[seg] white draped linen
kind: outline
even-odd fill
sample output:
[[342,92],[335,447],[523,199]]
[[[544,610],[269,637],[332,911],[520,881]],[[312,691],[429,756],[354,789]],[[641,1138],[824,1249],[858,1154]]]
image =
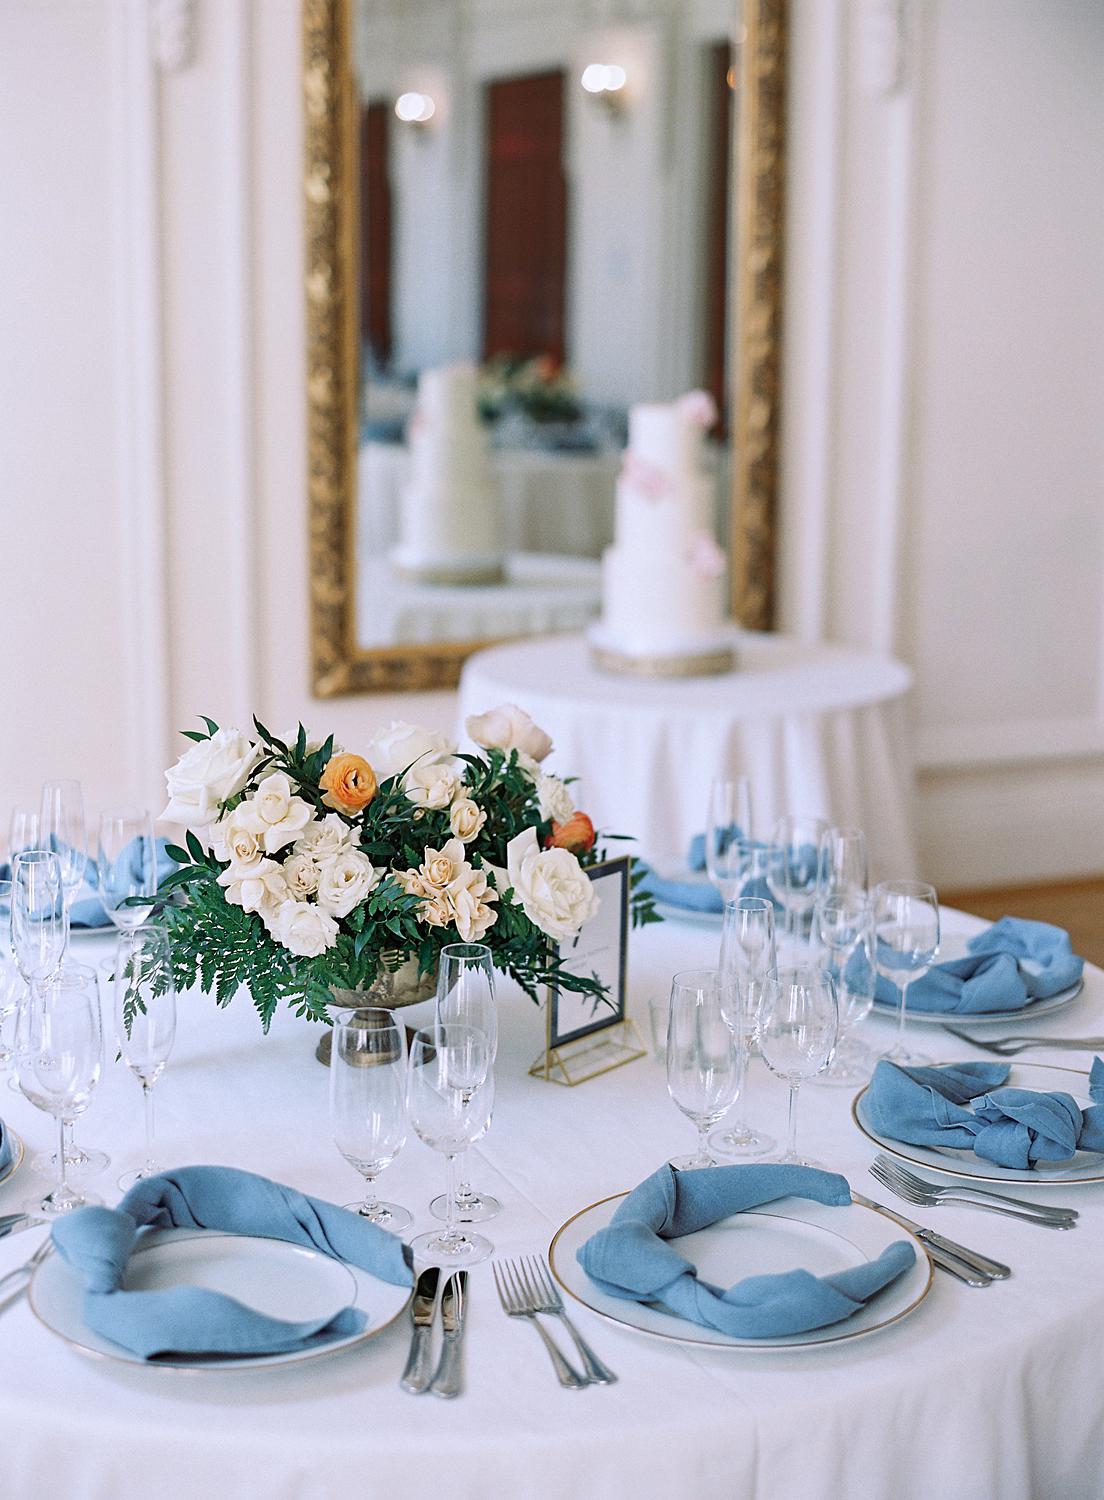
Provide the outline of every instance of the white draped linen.
[[908,669],[891,658],[833,646],[809,645],[778,635],[744,635],[739,643],[739,669],[729,674],[683,679],[648,679],[602,672],[592,665],[584,637],[564,636],[507,644],[475,654],[464,666],[460,687],[460,728],[467,716],[503,702],[517,702],[552,736],[556,747],[548,768],[566,768],[578,777],[576,799],[599,826],[634,836],[642,853],[666,870],[682,864],[691,836],[704,830],[709,784],[714,776],[744,772],[751,778],[753,823],[759,836],[767,836],[776,818],[791,811],[867,829],[872,876],[879,880],[914,874],[913,790],[903,699],[912,682]]
[[[1100,1378],[1104,1188],[1033,1190],[1042,1201],[1075,1203],[1081,1225],[1065,1234],[959,1207],[915,1212],[939,1229],[1013,1266],[1011,1281],[972,1291],[938,1272],[927,1300],[904,1322],[849,1346],[761,1356],[687,1349],[649,1340],[577,1310],[579,1326],[621,1378],[615,1387],[562,1391],[532,1329],[501,1314],[487,1265],[471,1272],[465,1394],[454,1402],[405,1395],[396,1386],[408,1346],[406,1320],[359,1350],[303,1366],[234,1375],[128,1368],[79,1356],[38,1325],[25,1299],[0,1314],[0,1495],[7,1500],[340,1500],[560,1500],[790,1500],[1039,1500],[1097,1500],[1104,1491],[1104,1383]],[[500,1196],[505,1212],[484,1228],[503,1255],[543,1251],[558,1226],[580,1208],[633,1185],[691,1140],[691,1128],[667,1098],[662,1068],[648,1057],[570,1090],[526,1076],[543,1034],[539,1012],[511,986],[503,986],[495,1125],[470,1162],[477,1185]],[[243,995],[223,1014],[198,993],[181,1001],[177,1049],[158,1087],[160,1151],[165,1163],[218,1162],[253,1169],[341,1203],[355,1196],[357,1178],[330,1143],[326,1075],[313,1058],[314,1033],[287,1015],[263,1038]],[[869,1197],[892,1202],[865,1172],[874,1152],[850,1120],[850,1091],[807,1086],[802,1095],[803,1142]],[[672,971],[715,958],[717,929],[669,924],[634,935],[629,960],[633,1012],[642,1019],[650,996],[665,993]],[[138,1084],[113,1062],[78,1136],[115,1154],[111,1179],[138,1154],[141,1115]],[[413,1142],[383,1178],[383,1189],[427,1223],[426,1202],[443,1180],[442,1160]],[[1066,1013],[1038,1022],[1040,1035],[1104,1029],[1104,972],[1088,970],[1084,995]],[[783,1132],[786,1089],[754,1063],[746,1110],[766,1130]],[[50,1142],[48,1123],[19,1097],[3,1092],[0,1107],[33,1150]],[[0,1273],[26,1258],[41,1238],[38,1229],[0,1243]],[[25,1168],[0,1189],[0,1214],[20,1204],[34,1181]],[[923,1042],[945,1059],[971,1055],[965,1044],[926,1029]],[[868,1022],[868,1040],[888,1043],[888,1024]],[[948,928],[979,925],[949,916]]]

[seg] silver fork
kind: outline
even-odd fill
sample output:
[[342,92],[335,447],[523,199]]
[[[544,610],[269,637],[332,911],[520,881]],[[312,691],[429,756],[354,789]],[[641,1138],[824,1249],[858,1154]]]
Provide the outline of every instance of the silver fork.
[[1077,1050],[1095,1051],[1104,1048],[1104,1037],[1067,1038],[1022,1036],[1018,1034],[992,1040],[985,1040],[955,1027],[945,1025],[944,1030],[978,1048],[1001,1057],[1009,1057],[1017,1055],[1021,1052],[1034,1049]]
[[525,1258],[523,1265],[527,1272],[527,1287],[541,1302],[537,1311],[558,1317],[568,1331],[582,1360],[584,1372],[591,1382],[599,1384],[615,1384],[618,1378],[598,1357],[579,1333],[565,1311],[563,1300],[553,1281],[547,1263],[535,1256]]
[[944,1202],[967,1204],[1048,1227],[1067,1229],[1075,1227],[1078,1216],[1077,1210],[1052,1207],[965,1185],[950,1187],[939,1186],[917,1176],[884,1156],[878,1156],[869,1168],[871,1175],[884,1186],[906,1201],[921,1206],[935,1206]]
[[4,1274],[0,1279],[0,1311],[4,1310],[21,1296],[28,1288],[38,1266],[53,1250],[52,1236],[48,1235],[28,1260]]
[[492,1263],[492,1270],[500,1301],[507,1316],[525,1318],[535,1327],[547,1349],[561,1385],[570,1389],[580,1389],[591,1383],[570,1365],[537,1317],[538,1307],[524,1289],[517,1265],[507,1260]]

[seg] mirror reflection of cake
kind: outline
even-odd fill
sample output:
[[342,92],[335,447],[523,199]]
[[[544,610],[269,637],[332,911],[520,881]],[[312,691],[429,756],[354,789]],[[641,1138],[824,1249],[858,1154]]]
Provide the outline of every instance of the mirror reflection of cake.
[[603,608],[601,618],[588,632],[595,663],[610,670],[655,675],[695,675],[729,670],[735,663],[735,629],[726,611],[727,565],[714,533],[715,484],[704,465],[704,436],[716,419],[715,403],[705,392],[695,391],[673,402],[634,405],[629,413],[629,443],[617,484],[614,543],[602,557]]
[[409,478],[399,498],[399,544],[390,555],[395,571],[422,582],[454,585],[497,583],[503,578],[501,497],[490,465],[488,439],[477,409],[477,371],[473,364],[453,364],[421,372],[417,405],[406,432],[410,457]]

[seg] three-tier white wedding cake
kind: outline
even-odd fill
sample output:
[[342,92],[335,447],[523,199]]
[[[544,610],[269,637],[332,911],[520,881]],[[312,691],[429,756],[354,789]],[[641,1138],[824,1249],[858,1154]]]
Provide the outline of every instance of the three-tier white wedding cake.
[[616,491],[615,541],[602,558],[603,612],[589,633],[592,651],[598,665],[615,670],[670,675],[690,675],[728,670],[734,663],[734,629],[726,611],[726,559],[714,536],[715,484],[704,465],[704,436],[716,419],[715,404],[705,392],[695,391],[671,403],[647,403],[630,408],[629,441]]
[[503,575],[501,496],[490,466],[488,440],[477,410],[477,369],[469,364],[455,364],[425,371],[420,375],[417,407],[408,426],[409,479],[399,498],[399,543],[390,556],[396,571],[424,582],[455,584],[498,583]]

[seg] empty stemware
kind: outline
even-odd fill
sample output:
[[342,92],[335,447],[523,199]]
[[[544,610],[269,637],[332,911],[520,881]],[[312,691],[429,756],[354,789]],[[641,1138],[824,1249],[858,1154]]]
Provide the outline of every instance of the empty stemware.
[[940,914],[936,889],[925,883],[909,880],[895,880],[878,884],[873,895],[873,909],[875,933],[875,957],[878,973],[896,985],[900,995],[900,1006],[895,1044],[885,1055],[890,1061],[909,1064],[925,1064],[928,1059],[907,1049],[904,1041],[908,985],[928,971],[938,952],[940,941]]
[[863,830],[851,827],[829,827],[824,834],[821,845],[821,866],[818,899],[823,900],[835,895],[866,896],[868,892],[868,871],[866,839]]
[[818,1085],[849,1086],[868,1081],[873,1060],[868,1049],[854,1037],[853,1030],[869,1013],[873,1004],[876,985],[873,915],[870,899],[860,893],[832,895],[817,902],[814,915],[816,932],[826,951],[828,967],[836,985],[839,1019],[839,1037],[834,1059],[829,1069],[815,1079]]
[[[748,896],[726,904],[720,958],[721,974],[736,979],[735,994],[740,1008],[739,1029],[746,1056],[745,1068],[757,1044],[758,1012],[762,997],[762,981],[776,966],[773,902],[768,898]],[[776,1146],[774,1138],[752,1126],[739,1114],[728,1126],[710,1137],[710,1146],[729,1155],[749,1159],[764,1155]]]
[[[147,811],[116,811],[104,812],[100,817],[97,857],[97,870],[101,901],[111,921],[121,930],[133,929],[146,921],[150,914],[157,885],[157,854],[152,819]],[[149,897],[148,905],[134,898]]]
[[[14,1056],[14,1020],[25,990],[25,985],[17,967],[11,945],[10,915],[12,883],[7,879],[0,879],[0,1069],[6,1068]],[[17,1088],[14,1079],[8,1080]]]
[[82,789],[79,781],[69,779],[46,782],[42,787],[39,832],[43,845],[57,854],[61,865],[66,911],[70,911],[85,878],[87,862],[87,836]]
[[670,1160],[675,1170],[693,1170],[718,1165],[706,1146],[709,1131],[737,1101],[742,1086],[745,1060],[740,1033],[740,1010],[736,981],[715,970],[703,969],[678,972],[672,982],[667,1047],[667,1087],[673,1102],[698,1128],[698,1145],[695,1154]]
[[[472,1026],[487,1037],[492,1071],[497,1053],[498,1026],[491,950],[487,945],[475,943],[445,945],[439,959],[436,1018],[439,1025],[460,1024]],[[459,1222],[483,1222],[496,1216],[501,1210],[501,1204],[494,1196],[477,1192],[462,1176],[456,1195],[456,1215]],[[441,1194],[431,1201],[430,1210],[437,1219],[446,1220],[448,1213],[447,1195]]]
[[776,823],[772,840],[774,847],[767,871],[767,881],[770,892],[784,909],[787,960],[792,962],[802,940],[804,924],[816,901],[820,878],[820,849],[826,826],[821,819],[787,814]]
[[742,867],[741,845],[750,839],[750,785],[747,776],[715,779],[711,784],[705,840],[705,865],[709,879],[719,892],[724,903],[732,900],[738,892]]
[[39,810],[22,807],[14,810],[11,816],[9,827],[9,859],[13,863],[18,854],[43,848],[40,832]]
[[341,1154],[365,1179],[365,1192],[361,1202],[344,1205],[366,1219],[392,1231],[402,1230],[412,1222],[412,1214],[401,1205],[376,1199],[374,1181],[393,1160],[406,1142],[407,1128],[405,1101],[407,1065],[405,1031],[391,1012],[377,1007],[340,1011],[335,1015],[330,1077],[330,1113],[332,1134]]
[[821,1165],[797,1152],[798,1097],[801,1084],[827,1067],[831,1062],[838,1035],[838,1017],[835,985],[830,975],[813,967],[782,968],[766,979],[760,1017],[760,1049],[769,1069],[789,1084],[787,1150],[776,1160],[789,1164],[817,1166]]
[[69,931],[61,866],[57,855],[49,851],[31,850],[16,855],[13,861],[10,920],[11,942],[16,964],[32,996],[40,994],[42,987],[60,971],[66,955]]
[[139,1079],[143,1090],[145,1134],[145,1159],[143,1167],[123,1175],[118,1184],[125,1189],[159,1171],[154,1159],[153,1087],[166,1065],[175,1041],[176,1002],[165,932],[155,927],[138,927],[119,935],[114,968],[115,1023],[120,1054],[130,1071]]

